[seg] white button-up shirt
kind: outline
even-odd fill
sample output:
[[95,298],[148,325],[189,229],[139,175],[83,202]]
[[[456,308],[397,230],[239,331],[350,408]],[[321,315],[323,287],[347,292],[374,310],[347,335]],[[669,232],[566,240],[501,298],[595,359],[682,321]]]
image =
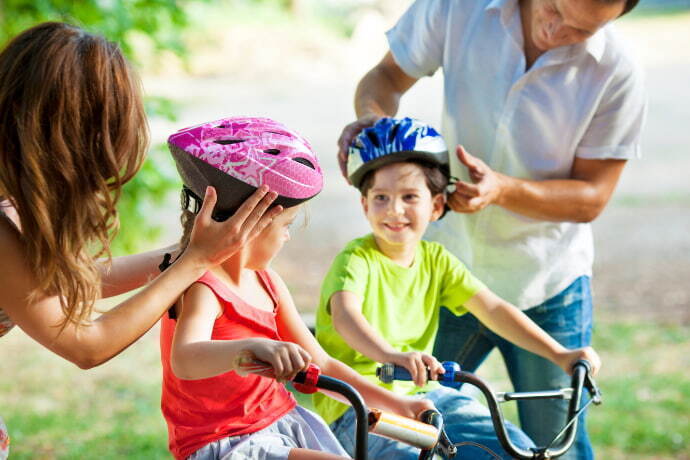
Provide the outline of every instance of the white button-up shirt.
[[[443,132],[450,150],[452,176],[468,181],[467,169],[457,161],[454,146],[460,144],[495,170],[517,178],[540,180],[569,178],[574,158],[595,159],[627,159],[639,155],[639,138],[646,107],[646,98],[640,71],[624,49],[611,24],[605,26],[585,42],[546,51],[527,72],[518,0],[417,0],[387,34],[391,51],[398,65],[410,76],[417,78],[433,74],[440,66],[444,74]],[[560,292],[581,275],[592,275],[593,245],[590,225],[570,222],[545,222],[514,213],[498,206],[490,206],[474,214],[451,213],[429,228],[426,237],[442,243],[461,260],[498,295],[524,309],[537,305]]]

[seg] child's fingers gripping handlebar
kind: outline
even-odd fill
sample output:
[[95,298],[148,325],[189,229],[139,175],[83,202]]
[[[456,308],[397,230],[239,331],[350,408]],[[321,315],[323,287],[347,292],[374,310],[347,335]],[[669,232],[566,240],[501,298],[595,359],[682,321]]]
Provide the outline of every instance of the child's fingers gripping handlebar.
[[[367,460],[368,426],[368,411],[360,394],[348,384],[337,379],[328,376],[320,375],[320,368],[311,362],[307,370],[298,372],[291,382],[297,391],[305,393],[313,393],[321,389],[335,392],[344,396],[350,403],[355,411],[356,419],[356,433],[355,460]],[[270,378],[274,378],[273,370],[270,364],[256,359],[248,353],[238,357],[234,367],[236,371],[241,374],[253,373]]]
[[[377,376],[383,383],[391,383],[395,380],[413,381],[412,376],[406,368],[390,363],[384,363],[376,371]],[[445,361],[442,363],[445,373],[438,375],[436,380],[442,385],[457,388],[461,382],[456,382],[455,377],[456,373],[460,372],[460,367],[457,362]],[[435,380],[427,368],[427,376],[428,380]]]
[[[433,450],[440,438],[448,440],[442,430],[437,427],[437,423],[426,423],[374,409],[368,410],[358,392],[348,384],[337,379],[321,375],[319,367],[312,363],[306,371],[299,372],[292,381],[293,388],[303,393],[313,393],[321,389],[332,391],[340,394],[347,398],[355,411],[356,419],[356,435],[355,458],[359,460],[367,459],[367,436],[369,432],[388,437],[422,449]],[[242,374],[253,373],[270,378],[274,378],[272,367],[267,363],[257,360],[250,356],[245,356],[236,363],[236,371]],[[432,412],[440,416],[437,411],[426,411]]]

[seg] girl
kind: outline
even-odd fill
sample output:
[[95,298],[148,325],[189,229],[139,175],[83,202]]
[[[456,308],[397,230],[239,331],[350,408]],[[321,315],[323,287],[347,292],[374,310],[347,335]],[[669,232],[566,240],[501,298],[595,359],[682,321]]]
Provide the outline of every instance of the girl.
[[397,396],[372,384],[340,362],[328,357],[302,322],[284,282],[268,265],[289,238],[289,227],[298,212],[299,204],[317,194],[322,189],[322,173],[316,157],[307,141],[281,124],[268,119],[248,118],[229,118],[182,130],[169,138],[169,144],[185,186],[183,193],[183,248],[187,242],[190,222],[201,201],[198,197],[206,186],[214,185],[220,193],[214,213],[219,220],[232,214],[238,202],[256,186],[265,184],[280,192],[277,202],[289,207],[263,230],[260,235],[229,258],[213,267],[188,289],[162,322],[161,345],[163,368],[162,410],[169,427],[169,447],[177,459],[328,459],[346,455],[323,421],[312,413],[298,406],[290,393],[276,380],[251,374],[243,377],[236,372],[238,357],[247,354],[271,364],[278,379],[290,379],[313,360],[325,374],[348,381],[360,391],[368,403],[412,418],[432,405],[419,399]]
[[[215,223],[209,217],[216,197],[210,189],[184,255],[167,271],[134,296],[92,321],[91,316],[95,299],[127,292],[152,280],[164,250],[110,260],[109,244],[118,225],[116,205],[122,187],[140,168],[149,140],[139,81],[115,44],[65,23],[43,23],[15,37],[0,54],[0,274],[0,338],[16,325],[40,344],[84,369],[99,365],[121,352],[150,328],[174,300],[210,266],[224,260],[269,223],[281,210],[280,206],[263,215],[275,195],[262,188],[226,223]],[[0,433],[0,458],[6,449],[7,433]]]

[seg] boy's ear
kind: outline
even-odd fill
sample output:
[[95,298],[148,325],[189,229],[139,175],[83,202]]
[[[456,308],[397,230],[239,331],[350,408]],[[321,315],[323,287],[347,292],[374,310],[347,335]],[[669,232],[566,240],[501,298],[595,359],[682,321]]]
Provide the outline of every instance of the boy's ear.
[[361,195],[360,200],[361,198],[361,203],[363,210],[365,214],[368,212],[368,207],[367,198],[365,195]]
[[446,203],[446,199],[445,194],[440,193],[432,197],[432,212],[430,221],[435,221],[439,219],[443,214],[444,208]]

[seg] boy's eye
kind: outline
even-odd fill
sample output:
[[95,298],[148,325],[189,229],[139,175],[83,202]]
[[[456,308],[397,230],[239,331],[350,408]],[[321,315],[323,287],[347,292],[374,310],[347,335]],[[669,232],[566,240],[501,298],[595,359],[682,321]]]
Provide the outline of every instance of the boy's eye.
[[406,194],[405,196],[404,194],[404,199],[407,201],[415,201],[420,197],[416,194]]
[[377,201],[384,201],[388,198],[384,195],[378,194],[374,196],[374,200]]

